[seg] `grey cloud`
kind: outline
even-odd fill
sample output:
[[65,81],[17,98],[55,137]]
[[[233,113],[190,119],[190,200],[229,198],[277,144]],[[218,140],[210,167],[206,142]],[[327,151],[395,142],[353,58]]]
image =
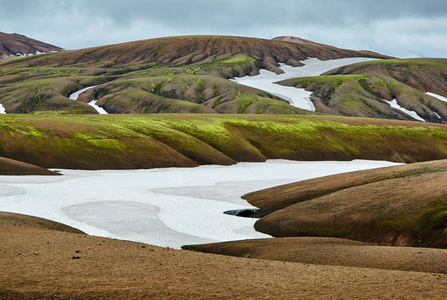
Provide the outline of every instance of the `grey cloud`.
[[367,49],[391,55],[406,57],[411,55],[432,56],[444,56],[447,51],[447,34],[443,20],[447,18],[447,2],[440,0],[415,1],[383,0],[368,1],[344,0],[331,1],[327,0],[280,0],[276,1],[252,0],[194,0],[188,1],[170,0],[136,0],[132,1],[112,0],[18,0],[12,1],[0,0],[0,31],[21,33],[34,38],[70,49],[80,48],[163,36],[193,34],[217,34],[261,37],[270,38],[281,35],[293,35],[344,48]]

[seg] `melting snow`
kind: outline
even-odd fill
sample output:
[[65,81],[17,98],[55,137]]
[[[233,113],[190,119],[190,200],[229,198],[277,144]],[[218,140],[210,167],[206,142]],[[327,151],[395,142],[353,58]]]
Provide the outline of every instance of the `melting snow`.
[[37,50],[36,51],[35,53],[24,54],[22,53],[17,53],[14,55],[21,57],[25,57],[34,55],[43,54],[46,52],[41,52]]
[[93,100],[87,104],[91,106],[100,114],[108,114],[103,108],[98,106],[99,105],[96,105],[97,100],[95,99]]
[[447,98],[444,97],[440,95],[433,93],[429,92],[425,93],[430,96],[434,97],[444,102],[447,102]]
[[73,100],[77,100],[79,96],[79,95],[88,90],[97,87],[95,86],[89,86],[91,87],[87,87],[77,91],[69,95],[69,99]]
[[336,68],[355,63],[375,60],[371,58],[346,58],[333,60],[323,61],[316,58],[310,58],[300,62],[305,65],[301,67],[292,67],[281,63],[279,68],[285,73],[277,75],[276,73],[262,69],[259,75],[253,76],[246,76],[232,79],[233,82],[252,87],[265,91],[289,101],[291,105],[309,111],[315,111],[315,107],[310,99],[312,92],[309,92],[304,89],[282,86],[276,83],[276,82],[292,78],[312,76],[317,76]]
[[390,162],[358,160],[347,162],[326,161],[322,162],[303,162],[280,160],[271,160],[264,163],[241,163],[231,166],[202,166],[195,168],[168,168],[144,170],[107,170],[97,171],[75,170],[62,170],[63,176],[0,176],[0,210],[37,216],[60,222],[80,229],[89,234],[129,240],[162,246],[178,248],[185,244],[202,243],[268,237],[264,234],[255,231],[253,226],[256,219],[238,217],[224,214],[223,211],[253,207],[239,197],[245,193],[282,184],[338,173],[396,165]]
[[391,101],[385,100],[390,106],[403,112],[413,118],[420,121],[425,122],[425,120],[421,117],[414,111],[411,111],[406,109],[402,107],[398,104],[396,99],[395,99]]
[[[96,86],[92,86],[84,88],[73,93],[69,95],[69,99],[73,100],[77,100],[79,96],[79,95],[88,90],[96,87],[97,85]],[[95,99],[94,99],[87,104],[91,106],[100,114],[109,114],[103,108],[96,105],[97,100]]]

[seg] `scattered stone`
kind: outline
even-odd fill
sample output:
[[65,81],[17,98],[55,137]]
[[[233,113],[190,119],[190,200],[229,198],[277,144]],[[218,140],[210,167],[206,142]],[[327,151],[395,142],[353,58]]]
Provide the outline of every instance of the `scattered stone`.
[[240,209],[224,211],[224,214],[232,215],[242,217],[253,217],[253,215],[260,209],[254,208],[255,209],[249,208],[245,209]]

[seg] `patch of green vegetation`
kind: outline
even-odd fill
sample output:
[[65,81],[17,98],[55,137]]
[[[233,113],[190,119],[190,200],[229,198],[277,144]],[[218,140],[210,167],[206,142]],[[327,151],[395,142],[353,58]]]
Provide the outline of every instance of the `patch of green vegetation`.
[[220,63],[229,64],[248,64],[253,65],[256,63],[256,59],[253,58],[248,56],[233,56],[233,57],[223,60],[219,61]]
[[287,80],[280,82],[281,84],[295,86],[295,87],[300,86],[304,88],[308,88],[312,83],[317,87],[313,89],[319,88],[325,85],[329,85],[335,90],[348,81],[353,81],[358,82],[361,86],[360,82],[364,82],[368,80],[368,77],[361,75],[331,75],[329,76],[321,76],[301,77]]
[[421,244],[425,244],[433,242],[438,238],[440,234],[446,234],[447,226],[447,204],[444,201],[431,203],[426,207],[421,209],[416,212],[409,212],[409,214],[403,215],[402,214],[394,215],[384,220],[377,221],[374,227],[381,231],[393,233],[396,235],[407,234],[419,238]]
[[362,64],[383,65],[387,65],[395,67],[410,68],[414,67],[423,68],[428,67],[441,68],[445,68],[447,64],[447,61],[442,59],[422,58],[412,58],[408,59],[391,59],[377,60],[360,63]]
[[198,67],[194,68],[196,69],[186,69],[186,73],[189,75],[193,75],[202,68]]

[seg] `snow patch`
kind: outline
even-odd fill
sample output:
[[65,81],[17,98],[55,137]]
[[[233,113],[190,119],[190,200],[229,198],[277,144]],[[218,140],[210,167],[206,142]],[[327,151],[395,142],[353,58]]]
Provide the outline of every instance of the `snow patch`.
[[0,105],[0,114],[6,114],[6,111],[3,105],[1,103]]
[[309,58],[306,60],[300,62],[305,65],[300,67],[294,67],[281,63],[279,67],[284,73],[277,75],[276,73],[263,69],[259,70],[260,74],[255,76],[250,76],[238,77],[230,80],[237,83],[262,90],[289,101],[290,104],[298,108],[310,111],[315,111],[315,107],[310,99],[311,94],[313,93],[300,88],[281,86],[276,82],[292,78],[312,76],[317,76],[336,68],[355,63],[375,60],[372,58],[346,58],[333,60],[323,61],[316,58]]
[[98,106],[99,105],[96,105],[97,100],[95,99],[91,101],[87,104],[93,107],[99,114],[108,114],[103,108]]
[[429,92],[425,93],[430,96],[434,97],[444,102],[447,102],[447,98],[437,94]]
[[[69,99],[73,100],[77,100],[80,94],[90,89],[97,87],[97,84],[96,86],[92,86],[84,88],[73,93],[69,95]],[[94,99],[87,104],[91,106],[100,114],[109,114],[103,108],[96,105],[97,99]]]
[[73,100],[77,100],[79,96],[79,95],[88,90],[97,87],[95,86],[89,86],[91,87],[87,87],[77,91],[69,95],[69,99]]
[[177,248],[189,244],[270,237],[254,230],[255,219],[227,215],[222,212],[253,207],[240,197],[246,193],[265,188],[317,177],[346,172],[396,165],[391,162],[358,160],[347,162],[330,161],[318,162],[302,162],[282,160],[270,160],[264,163],[241,163],[231,166],[202,166],[195,168],[167,168],[143,170],[104,170],[98,171],[76,170],[62,170],[63,176],[0,176],[0,211],[19,213],[41,217],[60,222],[79,229],[91,235],[103,236]]
[[22,53],[17,53],[14,55],[21,57],[33,56],[34,55],[45,54],[45,52],[41,52],[37,50],[36,51],[35,53],[24,54]]
[[406,114],[415,119],[419,121],[426,122],[423,118],[418,115],[415,111],[411,111],[406,109],[402,107],[398,104],[396,99],[395,99],[391,101],[385,100],[391,107],[401,111]]

